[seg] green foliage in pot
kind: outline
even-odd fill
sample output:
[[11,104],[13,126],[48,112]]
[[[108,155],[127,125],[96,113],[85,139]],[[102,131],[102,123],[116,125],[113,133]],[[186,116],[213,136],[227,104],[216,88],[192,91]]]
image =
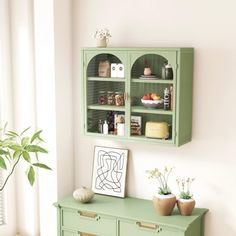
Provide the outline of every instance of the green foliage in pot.
[[153,179],[154,178],[158,180],[159,185],[159,189],[158,193],[161,195],[168,195],[172,193],[171,190],[168,185],[168,180],[169,176],[173,169],[173,167],[165,167],[163,171],[162,172],[160,171],[156,168],[152,170],[148,170],[146,171],[149,175],[149,179]]
[[30,127],[26,129],[19,133],[13,131],[7,130],[7,123],[4,128],[0,129],[0,169],[6,171],[6,177],[4,182],[2,186],[0,186],[0,191],[3,191],[10,177],[14,172],[17,165],[20,161],[25,161],[28,165],[26,172],[27,177],[30,184],[33,185],[35,181],[35,169],[40,168],[51,170],[51,168],[44,164],[39,161],[39,153],[48,153],[48,151],[40,145],[44,141],[41,137],[42,130],[37,131],[32,135],[26,135]]
[[191,195],[190,189],[191,185],[194,180],[194,178],[178,178],[177,180],[176,178],[177,185],[178,183],[179,193],[180,191],[179,197],[182,199],[192,199],[193,195],[192,193]]

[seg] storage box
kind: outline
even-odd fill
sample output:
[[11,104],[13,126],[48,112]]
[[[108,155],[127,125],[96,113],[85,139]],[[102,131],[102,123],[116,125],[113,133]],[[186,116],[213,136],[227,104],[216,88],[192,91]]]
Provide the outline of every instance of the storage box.
[[124,65],[120,63],[111,63],[111,77],[116,78],[124,78]]

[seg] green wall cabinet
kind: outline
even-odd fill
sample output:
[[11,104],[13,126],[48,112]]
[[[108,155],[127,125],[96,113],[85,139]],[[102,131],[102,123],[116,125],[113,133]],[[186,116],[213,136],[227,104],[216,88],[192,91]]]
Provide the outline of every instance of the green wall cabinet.
[[153,206],[152,201],[128,197],[123,199],[109,196],[95,195],[95,197],[91,203],[83,204],[76,201],[71,196],[55,203],[58,213],[58,236],[140,236],[204,236],[204,217],[208,209],[195,208],[191,216],[181,216],[176,209],[171,216],[161,216],[156,213]]
[[[131,140],[145,142],[149,142],[179,146],[191,141],[192,129],[192,95],[193,73],[193,48],[84,48],[82,51],[82,64],[83,68],[82,73],[83,88],[82,93],[83,96],[84,134],[96,137],[102,137],[123,140]],[[172,87],[172,110],[156,109],[152,109],[144,107],[141,102],[142,96],[147,93],[157,93],[164,97],[164,89]],[[112,132],[108,134],[99,133],[99,120],[107,120],[109,116],[109,111],[112,114],[119,114],[124,115],[125,123],[125,132],[123,136],[117,135]],[[145,125],[147,121],[168,122],[171,135],[168,139],[158,139],[145,137]],[[109,73],[106,77],[99,76],[99,63],[108,60],[110,63],[123,64],[124,68],[124,77],[111,77]],[[125,104],[121,106],[103,104],[99,104],[98,99],[100,93],[110,91],[124,93]],[[142,121],[141,135],[133,135],[131,128],[131,116],[141,117]],[[173,79],[169,80],[163,78],[162,68],[165,63],[171,64],[173,69]],[[142,78],[147,63],[158,79],[146,78]]]

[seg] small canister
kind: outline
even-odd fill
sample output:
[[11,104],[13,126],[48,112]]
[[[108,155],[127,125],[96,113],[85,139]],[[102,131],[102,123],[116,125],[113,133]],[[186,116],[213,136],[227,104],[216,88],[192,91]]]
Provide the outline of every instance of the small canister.
[[103,105],[105,105],[107,103],[106,92],[104,91],[99,91],[98,100],[98,104]]
[[115,105],[115,95],[113,91],[108,91],[107,94],[107,104],[110,105]]
[[115,95],[115,105],[118,106],[124,106],[124,93],[120,92],[116,92]]
[[174,79],[173,78],[173,70],[171,65],[169,64],[168,63],[165,67],[165,79],[170,80]]

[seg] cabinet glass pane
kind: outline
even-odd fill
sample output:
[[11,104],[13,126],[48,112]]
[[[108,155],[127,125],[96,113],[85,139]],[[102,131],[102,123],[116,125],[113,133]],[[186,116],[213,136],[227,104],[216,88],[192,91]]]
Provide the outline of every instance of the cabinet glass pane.
[[122,93],[124,96],[125,90],[125,83],[121,82],[101,81],[88,81],[87,84],[87,105],[98,104],[109,104],[109,94],[109,92],[112,97],[113,95],[114,104],[115,102],[115,95],[118,93]]
[[160,95],[163,100],[164,97],[164,92],[165,88],[168,88],[170,90],[171,86],[173,90],[173,85],[171,84],[166,84],[148,83],[138,83],[135,82],[131,83],[131,105],[134,106],[142,106],[141,98],[142,100],[143,96],[149,93],[156,94]]
[[124,122],[125,116],[125,112],[116,111],[104,110],[96,110],[88,109],[87,116],[87,132],[96,133],[98,134],[101,133],[100,122],[101,120],[103,124],[105,120],[106,120],[108,124],[108,135],[117,135],[117,122]]
[[[121,60],[115,56],[111,54],[107,54],[103,53],[104,54],[100,54],[92,58],[89,63],[87,69],[87,77],[111,77],[111,68],[111,64],[114,63],[118,64],[118,63],[122,64]],[[121,77],[119,76],[112,76],[113,77]]]
[[[172,140],[172,125],[173,119],[171,115],[154,114],[144,113],[140,113],[132,112],[131,115],[131,119],[137,117],[141,117],[141,134],[139,135],[135,134],[134,130],[137,129],[134,127],[138,127],[138,124],[136,122],[133,126],[131,121],[131,126],[130,131],[132,137],[145,137],[146,126],[146,122],[150,122],[148,121],[155,122],[167,122],[168,124],[169,137],[166,139],[164,140]],[[138,120],[137,118],[135,119]],[[149,137],[148,139],[150,139]]]
[[166,58],[156,54],[145,54],[137,59],[133,65],[132,67],[131,74],[131,78],[138,78],[143,75],[144,75],[144,68],[147,67],[151,68],[152,72],[152,75],[154,75],[158,78],[161,79],[162,77],[162,67],[169,62],[168,61]]

